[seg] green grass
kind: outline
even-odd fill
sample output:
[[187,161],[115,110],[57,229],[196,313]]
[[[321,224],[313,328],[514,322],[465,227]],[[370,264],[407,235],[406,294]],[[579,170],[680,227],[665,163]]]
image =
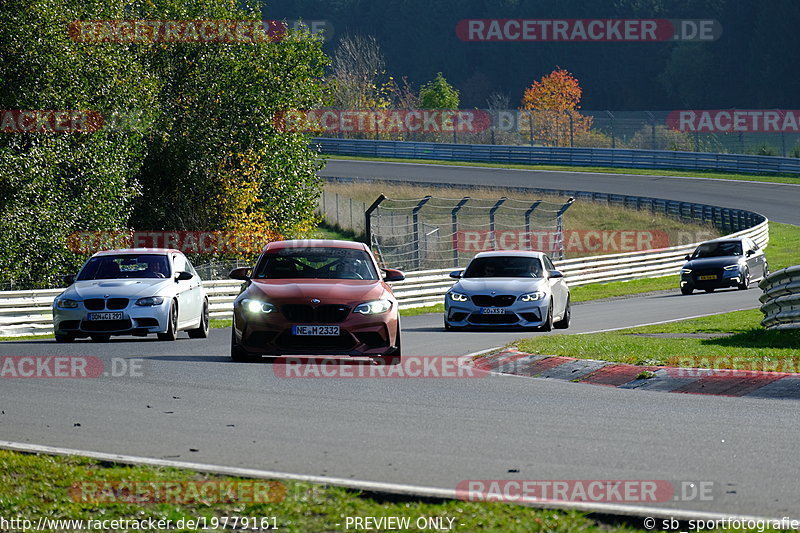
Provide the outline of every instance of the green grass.
[[[694,319],[604,333],[580,335],[554,335],[540,336],[520,341],[517,345],[521,351],[534,354],[566,356],[641,365],[670,366],[800,372],[800,331],[769,331],[759,325],[763,316],[759,310],[746,310]],[[674,335],[669,338],[644,336],[643,335]]]
[[[385,516],[411,517],[412,525],[419,516],[454,518],[455,531],[511,533],[536,532],[626,532],[645,531],[628,525],[604,523],[582,513],[571,511],[539,510],[503,503],[452,501],[422,502],[407,498],[383,498],[346,489],[299,482],[283,481],[285,499],[271,503],[136,503],[108,502],[115,493],[102,492],[104,503],[81,501],[81,492],[70,494],[70,486],[86,483],[136,482],[235,481],[239,478],[221,477],[178,469],[120,465],[78,457],[40,456],[0,450],[0,483],[4,489],[0,500],[0,516],[8,519],[16,517],[33,520],[35,525],[40,516],[52,519],[160,519],[176,521],[182,518],[204,517],[210,522],[213,517],[275,517],[280,531],[291,533],[309,533],[343,531],[346,517]],[[405,531],[422,531],[413,527]],[[90,489],[83,494],[95,495]],[[186,528],[172,531],[194,531]]]
[[325,155],[324,158],[329,159],[376,161],[431,164],[451,166],[465,166],[531,170],[544,170],[580,172],[642,175],[671,176],[684,177],[688,176],[705,178],[763,182],[796,184],[800,183],[800,176],[792,174],[744,174],[709,171],[687,170],[638,169],[609,167],[584,167],[560,165],[538,165],[508,164],[450,161],[419,159],[385,158],[379,158],[352,156],[343,156]]

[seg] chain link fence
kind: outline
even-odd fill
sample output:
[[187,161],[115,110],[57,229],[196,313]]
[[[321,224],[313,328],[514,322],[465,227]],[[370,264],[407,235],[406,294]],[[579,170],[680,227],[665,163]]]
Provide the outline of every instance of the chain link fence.
[[459,199],[426,196],[418,199],[393,199],[380,197],[372,206],[366,217],[368,240],[382,263],[408,271],[456,267],[465,264],[476,252],[497,249],[539,250],[547,252],[555,259],[564,258],[564,233],[563,216],[572,203],[572,199],[562,203],[538,200],[529,202],[501,197],[493,200],[465,197]]

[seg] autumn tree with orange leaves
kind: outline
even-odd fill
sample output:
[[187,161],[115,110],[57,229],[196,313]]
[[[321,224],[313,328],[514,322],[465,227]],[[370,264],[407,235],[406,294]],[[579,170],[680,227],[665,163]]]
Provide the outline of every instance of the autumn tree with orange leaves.
[[547,145],[558,146],[570,146],[573,139],[589,130],[592,124],[592,117],[581,115],[578,111],[582,93],[578,80],[567,70],[557,67],[554,71],[535,82],[524,92],[521,109],[527,111],[520,118],[521,131],[529,131],[533,138]]

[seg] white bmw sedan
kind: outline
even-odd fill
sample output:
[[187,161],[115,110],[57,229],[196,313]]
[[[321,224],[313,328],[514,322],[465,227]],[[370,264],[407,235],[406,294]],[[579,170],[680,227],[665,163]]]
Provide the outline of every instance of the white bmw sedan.
[[54,299],[53,318],[56,342],[70,342],[77,338],[91,337],[95,341],[107,341],[111,335],[131,335],[144,336],[155,333],[160,340],[175,340],[178,332],[185,329],[191,338],[204,338],[208,336],[209,320],[208,299],[199,276],[187,258],[179,250],[165,249],[120,249],[95,253],[83,266],[78,275],[64,277],[69,287]]

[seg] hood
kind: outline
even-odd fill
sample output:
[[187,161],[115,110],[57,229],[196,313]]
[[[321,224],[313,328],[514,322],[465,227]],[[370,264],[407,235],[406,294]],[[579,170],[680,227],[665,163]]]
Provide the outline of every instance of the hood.
[[548,285],[546,280],[542,278],[462,278],[454,285],[453,290],[460,290],[472,294],[490,294],[493,290],[498,294],[521,294],[545,289]]
[[245,292],[251,297],[262,297],[273,303],[308,303],[313,298],[319,299],[321,304],[348,304],[352,305],[378,299],[388,294],[380,280],[334,280],[322,279],[262,280],[254,279]]
[[128,279],[79,281],[67,289],[62,296],[68,298],[86,299],[91,298],[103,298],[107,295],[111,297],[122,297],[131,299],[158,295],[175,283],[172,279]]
[[696,269],[717,268],[722,268],[725,266],[739,264],[743,258],[739,256],[722,256],[718,257],[701,258],[688,261],[684,266],[684,268]]

